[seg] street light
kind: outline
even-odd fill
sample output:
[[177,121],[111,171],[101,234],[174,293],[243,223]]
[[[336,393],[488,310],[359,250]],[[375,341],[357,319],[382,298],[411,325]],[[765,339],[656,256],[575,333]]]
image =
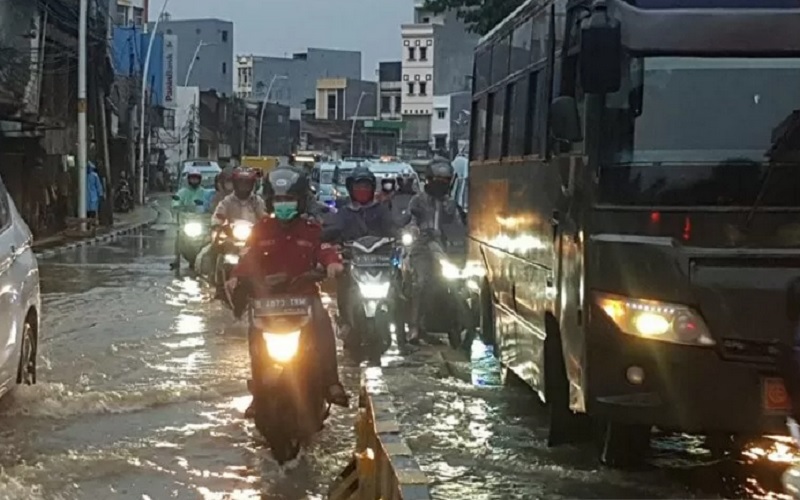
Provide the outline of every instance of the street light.
[[362,91],[358,100],[357,105],[352,121],[350,143],[350,155],[353,156],[354,152],[354,136],[357,118],[358,118],[360,107],[362,103],[363,99],[366,95],[371,95],[371,92]]
[[196,61],[198,58],[200,50],[205,47],[218,45],[215,43],[207,43],[201,40],[197,45],[195,50],[194,55],[187,70],[184,83],[184,87],[188,87],[190,78]]
[[274,75],[271,80],[264,98],[260,115],[259,126],[258,144],[259,144],[258,152],[258,156],[262,156],[263,134],[263,122],[266,108],[274,83],[279,79],[283,80],[287,80],[289,78],[285,75]]
[[[189,81],[196,61],[202,48],[217,45],[217,43],[207,43],[202,40],[200,40],[197,45],[194,54],[187,71],[184,82],[184,86],[185,88],[189,86]],[[193,109],[191,108],[188,119],[191,128],[189,132],[190,144],[194,144],[195,136],[194,138],[195,130],[195,117],[198,104],[196,100],[195,100]],[[191,158],[192,152],[187,144],[187,159]],[[179,150],[179,156],[183,155]],[[180,134],[180,129],[179,130],[179,136]]]
[[169,0],[164,0],[162,7],[154,24],[153,31],[149,39],[142,75],[141,96],[141,100],[140,104],[141,110],[139,126],[140,126],[139,149],[139,173],[138,178],[139,198],[139,202],[142,206],[145,202],[144,187],[144,170],[145,160],[144,156],[145,148],[145,127],[146,109],[145,105],[150,61],[156,33],[158,33],[158,28],[161,20],[166,10]]

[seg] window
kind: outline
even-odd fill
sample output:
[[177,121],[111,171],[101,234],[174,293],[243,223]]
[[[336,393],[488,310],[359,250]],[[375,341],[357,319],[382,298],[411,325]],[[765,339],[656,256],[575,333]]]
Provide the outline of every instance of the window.
[[222,73],[225,74],[227,73],[227,64],[228,63],[224,62],[222,64]]
[[329,93],[327,96],[327,112],[326,119],[335,119],[336,117],[337,102],[337,98],[336,94]]
[[381,99],[381,112],[384,113],[391,113],[391,96],[382,96]]
[[441,120],[443,120],[446,118],[447,110],[444,108],[439,108],[436,110],[437,114],[437,118]]
[[419,85],[419,95],[422,96],[426,96],[427,94],[427,83],[425,82],[420,82]]
[[485,151],[486,115],[486,96],[482,96],[479,101],[474,101],[472,107],[472,130],[471,137],[474,138],[470,141],[471,155],[471,159],[477,161],[483,160]]
[[541,143],[538,132],[538,124],[541,121],[537,115],[538,106],[539,80],[545,72],[531,72],[528,78],[528,92],[527,90],[528,102],[526,108],[527,113],[525,121],[525,140],[524,155],[539,154],[541,150]]
[[507,85],[504,103],[504,108],[502,120],[501,154],[502,158],[509,156],[509,146],[511,123],[512,106],[515,93],[515,84],[513,83]]
[[423,17],[421,22],[425,24],[430,23],[430,18],[428,17]]
[[487,47],[484,51],[476,53],[473,73],[475,76],[475,91],[478,92],[484,90],[489,86],[491,78],[491,65],[492,61],[491,54],[491,47]]
[[221,38],[223,43],[227,43],[228,41],[228,32],[227,30],[223,30],[221,33]]
[[144,22],[144,12],[143,8],[139,8],[135,7],[133,9],[133,24],[136,26],[142,26]]
[[501,157],[502,153],[502,146],[505,102],[505,89],[499,89],[490,96],[491,109],[492,113],[488,118],[491,122],[490,130],[488,133],[488,146],[487,159],[497,159]]
[[163,128],[167,130],[175,130],[175,110],[171,109],[164,109],[163,114]]
[[409,96],[413,96],[414,94],[415,86],[414,82],[410,82],[407,84],[408,88],[408,92],[407,92]]
[[434,138],[434,149],[438,151],[443,151],[447,150],[447,135],[436,135]]
[[197,35],[201,34],[201,29],[199,28],[198,27],[195,31]]
[[510,156],[521,156],[526,154],[526,143],[528,140],[526,133],[526,126],[528,103],[530,96],[529,78],[527,75],[513,83],[512,97],[508,99],[511,103],[509,121],[509,142],[507,154]]
[[1,179],[0,180],[0,231],[8,228],[12,221],[10,201],[10,196],[6,188]]
[[416,59],[416,48],[414,47],[409,47],[408,50],[408,61],[415,61]]
[[127,25],[127,7],[122,5],[117,5],[116,18],[115,20],[116,24],[124,26]]
[[496,83],[508,76],[510,47],[510,36],[506,36],[496,42],[492,49],[492,56],[491,83]]
[[422,61],[427,61],[427,47],[421,47],[419,48],[420,56],[419,60]]
[[531,62],[531,47],[533,24],[532,19],[529,19],[514,30],[512,38],[510,62],[510,70],[512,73],[526,68]]
[[533,18],[531,52],[531,59],[533,63],[538,62],[546,58],[548,53],[547,49],[549,28],[549,15],[545,15],[545,11],[539,13]]
[[401,105],[402,103],[401,98],[399,95],[394,97],[394,105],[395,103],[394,109],[395,113],[400,113],[401,111]]

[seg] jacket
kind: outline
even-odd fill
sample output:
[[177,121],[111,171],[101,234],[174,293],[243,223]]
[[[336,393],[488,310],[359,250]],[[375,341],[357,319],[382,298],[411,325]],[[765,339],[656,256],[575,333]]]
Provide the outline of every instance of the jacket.
[[384,203],[374,201],[370,204],[363,206],[352,202],[338,211],[330,220],[330,224],[324,228],[323,240],[328,241],[335,241],[342,242],[353,241],[365,236],[394,237],[396,232],[396,227],[390,208]]
[[176,194],[176,196],[180,199],[172,201],[172,209],[181,209],[193,212],[197,211],[197,207],[196,200],[199,200],[205,207],[206,194],[206,190],[201,187],[194,188],[188,187],[180,188]]
[[98,212],[99,210],[100,204],[104,197],[104,190],[102,182],[97,172],[97,167],[91,162],[87,162],[87,174],[86,207],[87,211]]
[[266,215],[266,211],[265,202],[260,197],[253,195],[243,201],[234,194],[230,194],[223,198],[215,208],[212,219],[212,224],[223,224],[229,221],[240,220],[245,220],[254,223]]
[[466,240],[466,229],[455,202],[447,196],[441,201],[426,193],[418,193],[409,202],[406,218],[408,226],[415,228],[419,231],[420,235],[416,240],[411,250],[411,254],[428,253],[434,243],[439,244],[450,243],[448,244],[463,246]]
[[[285,223],[273,218],[262,218],[254,226],[244,254],[230,275],[237,278],[259,277],[283,273],[292,278],[312,270],[319,264],[326,267],[331,264],[342,262],[341,257],[335,247],[321,241],[322,226],[311,218],[299,217],[292,221]],[[306,292],[317,292],[316,285],[310,283]]]

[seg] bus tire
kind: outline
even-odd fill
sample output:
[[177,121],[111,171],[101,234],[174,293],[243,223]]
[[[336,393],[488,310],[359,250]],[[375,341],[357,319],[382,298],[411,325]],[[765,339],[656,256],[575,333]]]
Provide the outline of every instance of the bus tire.
[[607,421],[600,426],[600,462],[604,465],[614,468],[634,468],[642,466],[650,449],[651,427],[646,425],[633,425]]

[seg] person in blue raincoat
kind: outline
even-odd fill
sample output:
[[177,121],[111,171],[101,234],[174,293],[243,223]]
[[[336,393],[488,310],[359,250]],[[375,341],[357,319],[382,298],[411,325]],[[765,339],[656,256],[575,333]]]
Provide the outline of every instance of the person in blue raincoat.
[[102,182],[98,173],[96,165],[92,162],[88,160],[87,165],[87,188],[86,192],[87,198],[86,202],[87,218],[97,218],[102,201],[104,197],[104,190]]

